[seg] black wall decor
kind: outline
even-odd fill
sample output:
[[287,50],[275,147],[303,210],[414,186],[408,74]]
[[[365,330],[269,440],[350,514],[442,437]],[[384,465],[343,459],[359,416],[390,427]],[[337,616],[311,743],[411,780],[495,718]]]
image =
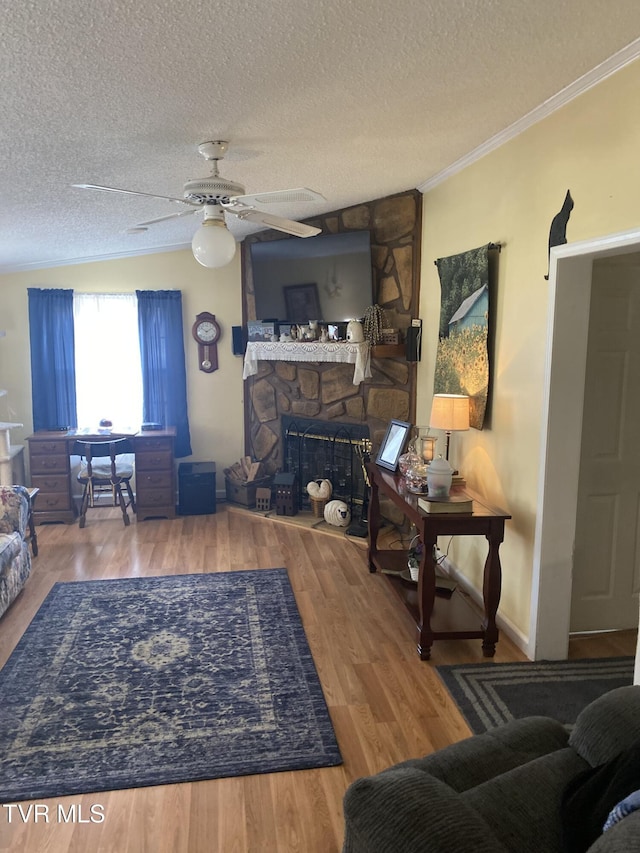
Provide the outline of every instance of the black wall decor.
[[548,271],[544,278],[548,281],[549,275],[550,253],[552,247],[567,243],[566,234],[567,224],[572,210],[574,206],[574,202],[569,189],[567,191],[564,202],[560,211],[556,214],[552,220],[550,228],[548,248]]

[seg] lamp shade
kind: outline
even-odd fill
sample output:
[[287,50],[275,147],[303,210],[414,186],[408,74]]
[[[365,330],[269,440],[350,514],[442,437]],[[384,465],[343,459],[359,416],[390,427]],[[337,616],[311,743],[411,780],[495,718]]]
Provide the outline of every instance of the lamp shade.
[[431,428],[440,429],[447,431],[458,431],[470,429],[469,416],[469,396],[445,394],[436,394],[433,398],[429,424]]
[[217,268],[225,266],[233,259],[236,251],[236,243],[234,237],[228,230],[223,220],[211,218],[205,220],[195,234],[192,241],[192,249],[195,259],[202,265],[208,268]]

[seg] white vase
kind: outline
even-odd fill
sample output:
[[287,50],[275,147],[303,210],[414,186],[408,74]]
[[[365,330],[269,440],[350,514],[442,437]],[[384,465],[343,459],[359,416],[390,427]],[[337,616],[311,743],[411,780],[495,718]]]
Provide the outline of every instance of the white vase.
[[362,324],[356,320],[351,320],[347,326],[347,341],[353,343],[360,343],[364,342],[364,333]]
[[428,467],[427,480],[428,496],[434,498],[444,498],[449,496],[452,482],[453,470],[447,461],[440,456],[438,459],[432,461]]

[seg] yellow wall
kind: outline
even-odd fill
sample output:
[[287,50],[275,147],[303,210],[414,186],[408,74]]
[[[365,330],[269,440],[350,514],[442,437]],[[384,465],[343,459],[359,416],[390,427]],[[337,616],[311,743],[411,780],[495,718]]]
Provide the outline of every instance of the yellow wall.
[[[423,216],[421,315],[425,324],[423,356],[418,375],[417,423],[428,423],[437,343],[440,287],[434,260],[492,242],[502,242],[496,300],[491,309],[495,318],[496,334],[492,379],[492,403],[486,429],[452,435],[451,456],[471,486],[512,513],[501,551],[503,574],[502,614],[526,638],[528,634],[535,518],[536,514],[548,308],[547,247],[550,224],[570,188],[575,204],[567,229],[568,242],[631,230],[640,224],[640,117],[637,106],[640,83],[640,62],[635,62],[484,158],[425,194]],[[452,559],[479,587],[486,542],[460,539],[452,544]]]
[[[241,325],[240,251],[229,266],[216,270],[205,269],[195,261],[190,249],[136,257],[0,275],[0,329],[6,330],[6,337],[0,339],[0,386],[8,391],[8,396],[0,398],[0,419],[24,423],[24,429],[11,431],[11,444],[20,444],[32,429],[27,287],[56,287],[73,289],[78,292],[131,292],[137,289],[178,289],[182,290],[184,335],[187,370],[187,384],[193,460],[214,460],[217,465],[217,488],[224,488],[222,469],[240,458],[244,451],[242,358],[231,354],[232,325]],[[219,369],[211,375],[198,370],[196,345],[190,331],[196,314],[203,311],[214,313],[223,333],[218,344]],[[96,340],[96,356],[108,358],[109,347],[117,345],[117,328],[113,340]],[[121,380],[126,389],[126,375]]]
[[[434,259],[493,242],[502,242],[496,303],[492,306],[496,327],[491,407],[485,430],[453,435],[451,454],[471,485],[512,513],[501,552],[503,567],[502,615],[526,638],[528,634],[548,308],[547,247],[549,225],[570,187],[575,203],[567,231],[569,242],[627,230],[640,225],[640,117],[636,108],[640,86],[640,62],[635,62],[516,138],[427,193],[424,197],[421,300],[420,314],[424,323],[422,360],[419,364],[416,423],[428,423],[433,384],[440,292]],[[205,270],[183,251],[0,276],[0,328],[8,332],[0,342],[0,387],[9,389],[9,396],[0,399],[0,419],[23,421],[26,429],[13,431],[12,442],[19,443],[31,430],[31,398],[26,287],[66,287],[92,292],[176,288],[182,289],[190,419],[194,459],[215,459],[219,472],[243,453],[242,359],[231,354],[231,326],[241,324],[240,269],[239,256],[227,269]],[[220,370],[210,376],[199,371],[190,330],[196,313],[207,310],[215,314],[224,331],[219,347]],[[453,543],[450,555],[479,587],[486,542],[461,539]]]

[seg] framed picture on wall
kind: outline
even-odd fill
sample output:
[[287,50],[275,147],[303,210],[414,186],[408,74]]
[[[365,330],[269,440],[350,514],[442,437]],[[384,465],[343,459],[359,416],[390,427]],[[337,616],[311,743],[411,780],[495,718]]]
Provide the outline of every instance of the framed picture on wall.
[[402,452],[411,429],[411,424],[397,420],[392,420],[389,424],[384,439],[382,443],[376,460],[376,464],[382,467],[395,472],[397,468],[399,458]]
[[283,287],[286,311],[287,315],[286,319],[292,323],[306,324],[311,320],[321,320],[318,288],[316,283],[311,283],[307,284],[289,285]]

